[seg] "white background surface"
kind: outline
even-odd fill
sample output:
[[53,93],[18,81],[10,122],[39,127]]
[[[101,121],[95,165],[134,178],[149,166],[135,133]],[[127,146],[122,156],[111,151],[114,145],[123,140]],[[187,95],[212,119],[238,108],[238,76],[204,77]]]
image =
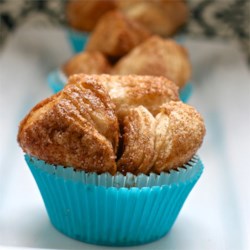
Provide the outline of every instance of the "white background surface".
[[[250,74],[245,63],[243,54],[234,43],[222,41],[221,42],[197,41],[187,39],[184,43],[189,49],[193,65],[193,81],[195,85],[195,90],[190,101],[204,116],[207,128],[207,134],[202,148],[199,153],[205,165],[205,171],[187,200],[172,230],[167,236],[160,240],[150,244],[131,248],[150,250],[170,249],[174,250],[187,249],[197,250],[250,249],[250,187],[249,183],[250,169],[249,157],[250,153]],[[51,94],[46,81],[47,74],[70,57],[71,51],[64,34],[63,30],[36,29],[24,26],[9,38],[8,42],[0,53],[0,250],[13,250],[8,247],[31,248],[70,249],[83,249],[90,250],[110,248],[89,245],[70,239],[56,231],[50,224],[37,187],[23,159],[23,154],[16,141],[17,130],[19,122],[34,104]]]

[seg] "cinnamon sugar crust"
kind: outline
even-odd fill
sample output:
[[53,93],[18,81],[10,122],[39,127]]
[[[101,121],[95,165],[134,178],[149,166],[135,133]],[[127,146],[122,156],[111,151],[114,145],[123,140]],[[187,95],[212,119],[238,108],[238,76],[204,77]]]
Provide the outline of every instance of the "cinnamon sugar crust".
[[52,164],[68,166],[87,171],[104,172],[109,172],[113,174],[117,171],[115,162],[118,143],[119,131],[118,122],[114,112],[113,105],[108,95],[102,85],[86,83],[83,85],[68,85],[59,93],[41,102],[33,108],[20,124],[18,136],[18,141],[23,150],[29,154]]

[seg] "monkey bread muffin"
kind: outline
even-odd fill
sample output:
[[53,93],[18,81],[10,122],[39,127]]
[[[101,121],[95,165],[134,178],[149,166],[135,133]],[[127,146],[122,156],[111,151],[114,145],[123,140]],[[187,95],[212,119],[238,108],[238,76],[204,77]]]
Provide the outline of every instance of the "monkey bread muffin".
[[75,239],[94,244],[119,246],[143,244],[159,239],[168,233],[188,195],[202,173],[203,166],[196,153],[202,143],[205,132],[204,122],[200,114],[192,107],[180,101],[178,97],[178,89],[175,84],[163,77],[143,76],[131,75],[127,76],[94,75],[78,74],[70,77],[69,82],[63,90],[37,104],[20,123],[18,135],[18,141],[24,152],[26,161],[38,185],[51,222],[59,231]]

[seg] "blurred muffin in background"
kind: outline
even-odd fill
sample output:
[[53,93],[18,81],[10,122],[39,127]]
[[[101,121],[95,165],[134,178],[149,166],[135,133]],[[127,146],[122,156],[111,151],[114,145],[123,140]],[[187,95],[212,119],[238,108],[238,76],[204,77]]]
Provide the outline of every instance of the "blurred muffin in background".
[[184,24],[185,24],[188,18],[188,7],[185,1],[180,0],[176,1],[166,0],[150,0],[152,1],[144,0],[117,0],[117,4],[124,14],[129,18],[138,22],[148,28],[152,33],[157,34],[163,36],[171,36],[176,33],[179,28]]
[[83,0],[69,0],[66,6],[66,18],[70,26],[75,29],[79,31],[84,31],[89,32],[93,30],[98,21],[101,16],[107,12],[116,8],[117,7],[116,2],[115,0],[93,0],[89,1]]
[[78,53],[86,49],[86,44],[89,51],[97,50],[109,56],[113,65],[120,57],[125,55],[132,49],[148,37],[150,33],[165,37],[173,36],[178,30],[188,20],[188,8],[186,2],[182,0],[175,1],[165,0],[69,0],[66,6],[65,12],[69,28],[67,31],[69,40],[74,52]]
[[176,83],[180,88],[184,87],[184,86],[190,78],[191,74],[191,63],[188,56],[187,50],[183,47],[177,44],[174,40],[168,39],[164,39],[157,36],[153,36],[135,48],[128,54],[118,61],[118,62],[114,67],[111,74],[125,75],[130,74],[147,75],[160,76],[164,76]]
[[98,22],[93,32],[92,33],[86,46],[86,51],[99,51],[106,55],[110,57],[117,58],[121,57],[128,53],[128,52],[148,38],[151,34],[146,28],[135,21],[131,20],[119,11],[111,11],[104,15]]
[[104,55],[100,52],[97,51],[89,52],[86,51],[81,53],[77,54],[71,58],[62,66],[62,70],[63,72],[67,77],[73,74],[84,73],[90,74],[94,74],[109,73],[111,68],[107,60]]
[[188,7],[185,1],[181,0],[176,1],[164,0],[69,0],[66,6],[66,19],[71,27],[79,31],[91,32],[94,28],[101,17],[109,11],[117,9],[121,10],[128,18],[136,21],[148,28],[153,33],[163,36],[171,36],[188,20]]

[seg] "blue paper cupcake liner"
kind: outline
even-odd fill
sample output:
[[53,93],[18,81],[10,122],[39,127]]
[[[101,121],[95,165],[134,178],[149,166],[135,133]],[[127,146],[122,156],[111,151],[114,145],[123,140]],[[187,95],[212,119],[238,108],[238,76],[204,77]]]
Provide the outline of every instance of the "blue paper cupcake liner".
[[67,32],[67,37],[71,46],[73,50],[73,52],[78,53],[84,51],[89,37],[89,33],[87,32],[81,32],[68,28],[66,32]]
[[[52,89],[53,93],[56,93],[63,89],[67,81],[67,78],[62,71],[58,69],[59,70],[52,71],[48,76],[47,80],[50,88]],[[193,87],[192,83],[189,82],[181,89],[179,95],[180,95],[180,99],[185,103],[188,102],[188,101],[191,96],[193,91]]]
[[52,89],[53,93],[56,93],[62,90],[67,82],[67,78],[61,70],[55,70],[51,72],[50,72],[47,78],[47,82],[48,82],[50,88]]
[[191,96],[193,91],[193,87],[192,83],[188,82],[180,91],[179,93],[180,97],[180,99],[183,101],[181,102],[187,103]]
[[43,161],[37,159],[26,155],[25,159],[36,181],[41,194],[43,198],[48,215],[54,227],[64,234],[70,237],[84,242],[101,245],[123,246],[136,245],[142,244],[154,241],[162,237],[168,233],[177,217],[182,206],[191,190],[201,175],[203,170],[203,166],[199,158],[196,156],[182,167],[169,173],[162,173],[158,175],[152,173],[148,176],[143,174],[136,176],[129,173],[125,176],[119,173],[114,176],[106,173],[104,174],[86,173],[83,171],[76,171],[72,168],[65,168],[61,166],[55,166],[47,164]]

